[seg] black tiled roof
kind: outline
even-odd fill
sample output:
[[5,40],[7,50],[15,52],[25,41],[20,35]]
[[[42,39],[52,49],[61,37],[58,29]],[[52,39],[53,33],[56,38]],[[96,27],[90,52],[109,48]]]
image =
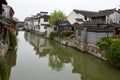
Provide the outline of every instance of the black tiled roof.
[[118,9],[119,14],[120,13],[120,9]]
[[48,12],[41,11],[40,13],[44,13],[48,14]]
[[97,25],[98,23],[99,22],[91,21],[86,21],[88,22],[84,22],[83,25]]
[[87,17],[90,17],[97,13],[98,12],[90,11],[80,10],[74,9],[73,11],[77,13],[78,15],[79,13]]
[[43,15],[39,17],[42,18],[48,18],[49,20],[50,16],[48,15]]
[[104,28],[92,27],[87,27],[87,31],[92,32],[113,32],[113,29],[109,28]]
[[99,11],[99,13],[93,15],[93,17],[105,16],[109,15],[117,10],[115,9],[107,9],[109,10],[105,10]]
[[73,11],[77,13],[77,14],[81,14],[87,17],[94,17],[105,16],[109,15],[114,12],[116,11],[120,13],[120,9],[117,11],[115,8],[113,9],[102,10],[98,12],[89,11],[81,10],[74,9]]
[[120,30],[120,24],[118,24],[112,23],[114,24],[109,24],[108,27],[110,27],[119,28]]

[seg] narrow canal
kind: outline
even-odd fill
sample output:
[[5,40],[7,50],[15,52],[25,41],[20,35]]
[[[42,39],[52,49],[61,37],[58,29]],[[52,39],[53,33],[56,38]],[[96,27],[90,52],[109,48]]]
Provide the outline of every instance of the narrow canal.
[[120,80],[120,71],[112,68],[103,61],[100,60],[92,56],[85,53],[81,53],[81,52],[72,48],[64,46],[54,41],[49,40],[42,37],[39,37],[33,34],[23,32],[19,32],[18,37],[18,48],[16,51],[8,53],[6,57],[7,62],[8,60],[9,70],[9,80]]

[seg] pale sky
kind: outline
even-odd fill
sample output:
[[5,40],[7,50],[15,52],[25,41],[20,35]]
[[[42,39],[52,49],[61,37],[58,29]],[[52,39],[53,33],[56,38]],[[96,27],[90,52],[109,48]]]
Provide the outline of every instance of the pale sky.
[[45,11],[49,12],[49,14],[55,10],[62,10],[66,15],[66,16],[71,13],[73,9],[86,10],[94,11],[103,10],[107,9],[120,8],[120,0],[6,0],[8,3],[8,5],[12,6],[15,12],[15,13],[14,17],[18,18],[21,22],[22,21],[27,17],[30,17],[31,15],[35,15],[41,11]]

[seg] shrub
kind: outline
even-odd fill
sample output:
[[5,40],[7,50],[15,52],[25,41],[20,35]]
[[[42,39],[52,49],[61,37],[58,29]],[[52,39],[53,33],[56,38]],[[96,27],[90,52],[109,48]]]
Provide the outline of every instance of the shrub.
[[54,39],[53,38],[58,36],[58,32],[51,32],[49,36],[50,39]]
[[104,37],[100,40],[102,41],[100,41],[96,44],[102,49],[106,50],[107,53],[106,56],[108,63],[109,63],[113,66],[117,68],[120,68],[120,42],[117,38],[116,36],[111,36],[113,37]]
[[10,43],[10,47],[12,47],[14,49],[16,47],[17,43],[17,39],[15,33],[14,35],[14,30],[12,29],[10,29],[9,37]]
[[98,42],[97,43],[98,46],[102,49],[107,50],[111,44],[110,38],[108,37],[102,37],[104,38],[100,38],[102,39]]
[[109,43],[104,41],[101,41],[96,44],[102,49],[107,50],[109,48],[110,44]]
[[9,45],[10,41],[9,43],[9,39],[8,37],[5,39],[5,43]]
[[72,34],[68,37],[73,38],[75,37],[75,34]]
[[72,32],[61,32],[60,34],[60,38],[68,37],[74,33]]
[[116,39],[118,37],[114,35],[109,38],[111,38]]
[[109,63],[113,66],[117,68],[120,68],[120,41],[116,41],[112,42],[112,43],[109,48],[107,52],[107,59]]

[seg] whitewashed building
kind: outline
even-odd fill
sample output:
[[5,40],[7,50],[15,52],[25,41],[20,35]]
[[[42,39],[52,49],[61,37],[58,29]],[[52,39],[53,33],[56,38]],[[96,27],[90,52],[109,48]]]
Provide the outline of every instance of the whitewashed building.
[[32,25],[33,21],[32,23],[33,19],[32,17],[28,17],[26,18],[25,18],[24,22],[24,26],[26,30],[31,30],[33,27],[32,28],[33,24]]
[[46,14],[48,14],[48,12],[40,12],[40,16],[38,21],[40,22],[38,23],[40,27],[39,28],[39,32],[43,32],[42,33],[46,32],[47,28],[48,26],[49,28],[49,20],[50,16]]
[[90,11],[80,10],[75,9],[68,15],[67,19],[70,23],[71,24],[77,23],[81,24],[87,21],[92,21],[99,24],[109,24],[114,23],[119,24],[120,22],[120,9],[118,10],[116,10],[116,7],[115,9],[111,9],[101,10],[97,12]]
[[120,12],[118,10],[114,9],[109,9],[105,10],[102,10],[100,11],[96,14],[91,17],[93,19],[91,20],[100,24],[110,24],[114,23],[119,24],[120,22]]
[[105,37],[109,37],[115,35],[119,37],[120,37],[120,14],[119,10],[113,9],[109,9],[105,10],[102,10],[97,13],[93,15],[91,15],[90,20],[86,22],[83,23],[83,24],[76,28],[75,33],[75,37],[76,39],[84,42],[88,44],[92,44],[96,45],[96,44],[101,38],[107,36]]
[[43,12],[43,11],[39,13],[36,15],[31,16],[33,17],[29,17],[25,18],[24,22],[25,24],[24,25],[26,29],[33,30],[41,35],[46,35],[44,36],[49,37],[50,32],[54,31],[53,30],[50,26],[49,23],[50,15],[49,17],[48,12]]
[[67,19],[70,23],[71,24],[77,23],[82,24],[83,22],[90,21],[91,20],[91,16],[97,13],[97,12],[90,11],[80,10],[74,9],[67,17]]

